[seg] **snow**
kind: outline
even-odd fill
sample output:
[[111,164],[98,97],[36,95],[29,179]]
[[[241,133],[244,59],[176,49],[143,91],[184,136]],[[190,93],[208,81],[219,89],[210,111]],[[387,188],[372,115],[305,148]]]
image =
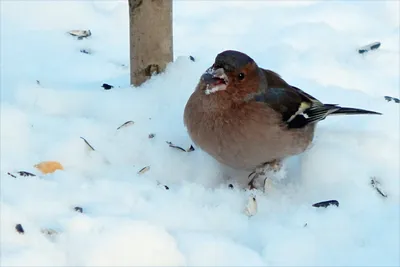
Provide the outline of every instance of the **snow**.
[[[384,101],[384,94],[399,98],[399,51],[399,1],[174,1],[174,51],[176,59],[166,70],[138,88],[129,88],[129,53],[127,1],[1,1],[1,56],[1,174],[0,261],[2,266],[184,266],[398,266],[400,245],[399,142],[399,104]],[[240,183],[246,183],[247,174],[235,174],[232,181],[224,181],[227,171],[198,148],[191,152],[183,152],[168,146],[167,141],[187,149],[192,143],[183,124],[183,109],[200,76],[211,64],[216,54],[227,49],[236,49],[251,55],[260,66],[277,71],[288,81],[325,102],[383,112],[382,116],[343,116],[331,117],[320,123],[312,147],[302,155],[288,159],[280,176],[274,180],[269,192],[256,191],[257,213],[249,218],[244,213],[251,192],[242,190]],[[47,160],[60,161],[65,170],[42,176],[33,166]],[[91,29],[92,37],[78,41],[66,31]],[[357,53],[358,48],[376,41],[383,43],[379,49],[362,55]],[[314,208],[312,203],[332,199],[339,200],[340,207]],[[377,177],[388,197],[382,198],[370,184],[371,177]],[[39,176],[11,178],[7,172],[28,171]],[[59,233],[55,236],[43,235],[41,229],[53,229]],[[15,224],[21,224],[26,232],[22,235],[15,231]],[[81,137],[85,138],[96,150],[90,152]],[[100,87],[104,82],[115,86],[110,91]],[[117,130],[120,125],[130,120],[135,123]],[[81,48],[93,51],[91,55],[80,53]],[[144,166],[151,166],[145,173],[137,174]],[[83,207],[83,214],[73,210],[76,206]],[[233,182],[234,189],[227,188]]]

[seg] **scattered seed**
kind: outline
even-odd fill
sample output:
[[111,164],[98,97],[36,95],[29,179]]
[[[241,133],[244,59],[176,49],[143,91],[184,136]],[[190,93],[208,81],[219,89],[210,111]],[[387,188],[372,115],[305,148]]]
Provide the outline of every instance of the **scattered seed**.
[[189,56],[189,59],[194,62],[195,62],[195,58],[193,56]]
[[181,151],[186,152],[186,150],[181,147],[177,146],[173,144],[171,144],[173,143],[168,141],[166,142],[169,146],[170,147],[181,150]]
[[269,179],[268,177],[264,179],[264,186],[263,188],[265,193],[270,192],[273,187],[273,183],[272,179]]
[[257,204],[256,197],[253,195],[251,195],[248,200],[247,206],[246,206],[245,210],[245,214],[250,217],[255,215],[257,212]]
[[36,176],[36,175],[29,172],[23,171],[19,171],[18,174],[22,176]]
[[385,100],[389,101],[388,102],[392,101],[392,97],[388,96],[384,96]]
[[325,208],[331,205],[334,205],[338,207],[339,206],[339,202],[336,200],[329,200],[327,201],[319,202],[312,205],[314,207],[325,207]]
[[359,48],[358,52],[361,54],[363,54],[370,51],[375,50],[379,48],[381,44],[380,42],[376,42],[369,44],[365,46]]
[[147,167],[143,167],[140,171],[139,169],[138,174],[143,174],[149,170],[150,168],[150,166],[145,166]]
[[[36,175],[29,172],[23,171],[18,171],[17,173],[21,176],[25,176],[23,177],[30,176],[36,176]],[[7,174],[14,178],[17,178],[17,176],[8,172]]]
[[116,129],[118,130],[122,128],[126,127],[130,125],[133,125],[134,123],[134,121],[130,121],[132,120],[128,121],[124,123]]
[[102,87],[106,90],[109,90],[113,88],[114,86],[104,83],[103,84],[101,87]]
[[169,187],[167,185],[163,185],[158,181],[157,180],[157,185],[160,186],[161,185],[167,190],[169,190]]
[[384,96],[385,100],[387,100],[389,102],[393,100],[395,103],[400,103],[400,99],[394,97],[388,96]]
[[151,139],[155,137],[155,134],[152,133],[148,135],[148,138]]
[[91,31],[89,30],[70,30],[72,31],[67,32],[71,35],[78,38],[78,40],[83,40],[81,39],[86,38],[90,36],[91,36]]
[[387,194],[382,191],[380,182],[375,178],[377,177],[372,177],[371,180],[371,186],[383,197],[387,198]]
[[166,141],[166,142],[169,146],[170,147],[177,149],[183,152],[191,152],[195,150],[193,146],[191,144],[190,148],[189,148],[186,150],[179,146],[174,145],[172,142]]
[[73,208],[75,209],[74,210],[78,212],[83,213],[83,208],[78,206],[77,206]]
[[24,234],[24,230],[21,224],[17,224],[15,227],[16,231],[21,234]]
[[7,174],[14,178],[18,178],[17,177],[9,172]]
[[95,150],[85,138],[81,137],[79,138],[83,139],[86,144],[90,149],[90,150],[95,151]]
[[80,52],[86,54],[92,54],[90,50],[85,49],[81,49]]

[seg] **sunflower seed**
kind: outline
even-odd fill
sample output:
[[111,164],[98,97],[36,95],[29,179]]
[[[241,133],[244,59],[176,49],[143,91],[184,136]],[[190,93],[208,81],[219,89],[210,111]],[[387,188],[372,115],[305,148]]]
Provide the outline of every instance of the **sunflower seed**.
[[169,187],[166,185],[161,184],[158,180],[157,182],[158,187],[159,186],[163,186],[166,190],[169,190]]
[[245,214],[250,217],[255,215],[257,212],[257,204],[256,197],[254,195],[250,195],[248,199],[248,201],[247,205],[245,209]]
[[374,50],[378,49],[381,45],[381,43],[379,42],[375,42],[370,44],[369,44],[365,46],[359,48],[358,52],[361,54]]
[[383,197],[387,198],[387,194],[381,189],[381,185],[379,181],[375,178],[377,177],[372,177],[371,180],[371,186]]
[[24,176],[36,176],[36,175],[29,172],[24,171],[21,171],[17,172],[19,175]]
[[334,205],[338,207],[339,206],[339,202],[336,200],[329,200],[327,201],[319,202],[312,205],[314,207],[325,207],[325,208],[331,205]]
[[132,120],[128,121],[124,123],[116,129],[118,130],[122,128],[126,127],[130,125],[133,125],[134,123],[134,121],[130,121]]
[[[23,177],[32,176],[36,176],[36,175],[29,172],[23,171],[18,171],[17,174],[18,172],[19,176],[25,176]],[[17,176],[8,172],[7,174],[14,178],[17,178]]]
[[15,227],[16,231],[21,234],[24,234],[24,230],[21,224],[17,224]]
[[91,31],[89,30],[70,30],[72,31],[67,32],[71,35],[78,38],[78,40],[83,40],[81,39],[86,38],[90,36],[91,36]]
[[86,144],[90,150],[95,151],[95,150],[85,138],[81,137],[79,138],[83,139]]
[[74,210],[78,212],[83,213],[83,208],[78,206],[77,206],[73,208],[75,209]]
[[191,152],[195,150],[193,146],[191,144],[190,148],[189,148],[186,150],[179,146],[174,145],[172,142],[166,141],[166,142],[169,146],[170,147],[177,149],[183,152]]
[[140,171],[139,169],[138,174],[143,174],[149,170],[150,168],[150,166],[145,166],[147,167],[143,167]]
[[106,83],[102,83],[104,84],[100,87],[102,87],[106,90],[109,90],[115,87]]

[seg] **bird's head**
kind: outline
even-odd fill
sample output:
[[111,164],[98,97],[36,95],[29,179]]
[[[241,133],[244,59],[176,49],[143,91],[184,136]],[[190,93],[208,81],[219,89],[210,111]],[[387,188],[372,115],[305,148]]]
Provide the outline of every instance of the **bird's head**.
[[211,67],[207,69],[205,73],[200,77],[205,86],[203,87],[204,93],[210,97],[219,95],[225,98],[230,98],[236,100],[242,99],[247,95],[255,92],[259,89],[261,76],[259,68],[252,58],[245,54],[237,51],[227,50],[217,55],[215,61]]

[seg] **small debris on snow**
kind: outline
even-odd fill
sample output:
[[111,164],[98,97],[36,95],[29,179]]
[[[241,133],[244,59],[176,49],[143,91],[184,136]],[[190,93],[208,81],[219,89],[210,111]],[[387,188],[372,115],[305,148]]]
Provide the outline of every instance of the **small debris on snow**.
[[246,215],[250,217],[255,215],[257,212],[257,205],[256,196],[254,195],[250,195],[248,201],[248,202],[244,211]]
[[194,62],[195,62],[195,58],[193,56],[189,56],[189,59]]
[[132,120],[128,121],[124,123],[120,126],[116,129],[119,130],[120,129],[134,124],[134,121],[130,121]]
[[80,52],[86,54],[92,54],[92,51],[89,49],[81,49]]
[[138,174],[143,174],[149,170],[150,168],[150,166],[145,166],[147,167],[143,167],[140,171],[139,169]]
[[93,155],[96,157],[97,157],[103,161],[103,163],[109,165],[110,163],[108,159],[103,155],[95,150],[94,148],[85,138],[81,137],[80,138],[85,142],[86,146],[86,152],[88,156],[93,156],[92,152],[96,151],[97,152]]
[[372,177],[370,183],[373,188],[383,197],[387,198],[387,194],[381,189],[381,183],[375,178],[377,177]]
[[308,226],[308,224],[306,222],[303,226],[304,228]]
[[[18,175],[26,177],[29,176],[36,176],[36,175],[29,172],[23,171],[18,171],[17,174],[20,174]],[[14,178],[17,178],[17,176],[12,174],[9,172],[7,174]]]
[[151,139],[155,137],[155,134],[151,133],[148,135],[149,140],[150,139]]
[[29,172],[23,171],[18,171],[20,172],[16,172],[21,176],[36,176],[36,175]]
[[39,80],[36,80],[36,84],[40,86],[41,84]]
[[157,183],[158,186],[162,186],[164,189],[169,190],[169,187],[166,185],[161,184],[158,180]]
[[83,213],[83,208],[78,206],[77,206],[73,208],[75,209],[74,210],[78,212]]
[[45,228],[41,229],[41,232],[46,235],[50,236],[54,236],[58,234],[59,233],[55,230],[48,228]]
[[264,181],[264,193],[271,191],[273,183],[271,179],[267,178],[265,178]]
[[9,172],[7,174],[14,178],[18,178],[17,177]]
[[21,224],[17,224],[15,227],[16,231],[21,234],[24,234],[24,230]]
[[182,151],[183,152],[191,152],[195,150],[193,146],[192,145],[186,150],[181,147],[175,145],[171,142],[167,141],[165,142],[171,147]]
[[115,87],[106,83],[102,83],[104,84],[100,87],[102,87],[106,90],[109,90]]
[[229,184],[228,187],[230,189],[234,189],[234,188],[233,184]]
[[85,143],[89,149],[91,151],[95,151],[95,150],[85,138],[81,137],[80,137]]
[[385,100],[387,100],[389,102],[393,100],[395,103],[400,103],[400,99],[393,97],[388,96],[384,96]]
[[370,51],[378,49],[381,45],[381,43],[379,42],[376,42],[369,44],[365,46],[359,48],[358,51],[361,54],[363,54]]
[[325,207],[325,208],[331,205],[334,205],[338,207],[339,206],[339,202],[336,200],[327,200],[329,201],[324,201],[316,203],[311,206],[316,207]]
[[75,37],[77,37],[78,40],[83,40],[81,39],[86,38],[90,36],[91,36],[91,31],[89,30],[70,30],[72,31],[67,32],[71,35]]

